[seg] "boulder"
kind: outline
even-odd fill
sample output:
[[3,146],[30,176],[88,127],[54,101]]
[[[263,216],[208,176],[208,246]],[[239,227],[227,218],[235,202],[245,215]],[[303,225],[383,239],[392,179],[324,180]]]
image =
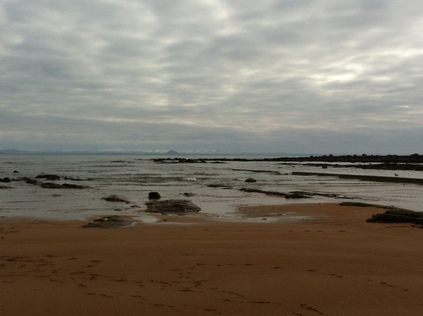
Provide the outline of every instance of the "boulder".
[[146,212],[152,212],[164,214],[175,214],[182,215],[188,213],[197,213],[201,211],[201,208],[192,202],[188,200],[171,199],[171,200],[156,201],[152,201],[146,202],[147,209]]
[[149,192],[148,198],[150,199],[148,200],[157,200],[161,199],[161,195],[157,192]]
[[249,182],[252,183],[257,182],[257,180],[253,178],[249,178],[245,180],[245,182]]

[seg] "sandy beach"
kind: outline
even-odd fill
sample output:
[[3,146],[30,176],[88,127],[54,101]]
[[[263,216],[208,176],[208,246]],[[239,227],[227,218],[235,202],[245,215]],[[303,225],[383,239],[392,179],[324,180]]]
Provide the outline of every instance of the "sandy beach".
[[423,303],[420,292],[423,288],[423,229],[407,224],[386,224],[366,223],[366,219],[376,213],[381,213],[382,209],[339,206],[335,204],[298,204],[296,205],[247,207],[242,210],[248,217],[274,217],[289,213],[313,217],[313,220],[292,221],[233,222],[221,222],[171,216],[161,223],[151,224],[138,223],[131,227],[115,229],[81,228],[86,223],[79,221],[55,221],[0,218],[0,291],[0,315],[316,315],[423,315]]

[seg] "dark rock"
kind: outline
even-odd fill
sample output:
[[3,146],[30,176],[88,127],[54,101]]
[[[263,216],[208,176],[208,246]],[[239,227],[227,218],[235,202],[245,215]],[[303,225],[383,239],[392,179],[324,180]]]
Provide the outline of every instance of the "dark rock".
[[246,188],[240,188],[239,190],[244,192],[253,193],[261,193],[272,196],[280,196],[284,197],[288,194],[282,192],[272,191],[268,191],[256,189]]
[[0,189],[11,189],[12,187],[0,185]]
[[421,225],[423,229],[423,212],[417,212],[401,209],[392,209],[380,214],[376,214],[367,220],[367,222],[376,223],[374,222],[381,223],[408,223]]
[[374,223],[409,223],[421,225],[423,229],[423,212],[417,212],[392,206],[388,206],[373,204],[358,202],[343,202],[338,205],[343,206],[368,207],[386,209],[385,213],[378,214],[374,214],[371,218],[367,219],[367,222]]
[[253,178],[249,178],[245,180],[245,182],[254,183],[252,182],[257,182],[257,180]]
[[43,179],[51,181],[60,180],[61,178],[60,176],[53,174],[41,174],[34,177],[37,179]]
[[233,188],[230,186],[225,185],[227,184],[210,184],[206,186],[209,186],[207,187],[216,188],[231,189]]
[[111,216],[109,216],[100,218],[93,221],[81,227],[86,228],[101,228],[105,229],[112,228],[118,228],[128,226],[134,223],[133,222],[133,221],[127,218],[115,215]]
[[12,172],[15,174],[19,173],[19,171],[15,170]]
[[2,179],[0,179],[0,182],[5,183],[10,183],[11,181],[11,179],[7,177],[6,177]]
[[44,183],[42,183],[41,186],[42,188],[53,189],[84,189],[89,187],[77,185],[64,183],[65,184],[59,184],[48,182]]
[[291,192],[284,197],[287,199],[295,199],[310,198],[310,196],[305,194],[301,192]]
[[72,177],[71,177],[66,176],[62,178],[65,180],[74,181],[84,181],[84,179],[83,179]]
[[332,173],[306,172],[292,172],[292,175],[307,176],[325,176],[323,177],[331,176],[338,177],[342,179],[358,179],[364,181],[383,182],[406,183],[418,184],[423,185],[423,178],[412,178],[393,176],[394,177],[387,176],[365,175],[343,174]]
[[102,198],[103,199],[106,201],[111,202],[121,202],[129,204],[131,202],[129,201],[124,197],[117,195],[110,195],[110,196]]
[[188,200],[184,200],[170,199],[172,200],[154,201],[146,202],[147,208],[146,212],[153,212],[165,214],[170,214],[168,213],[182,215],[186,213],[197,213],[201,211],[201,208],[192,202]]
[[157,200],[161,199],[161,195],[157,192],[149,192],[148,198],[151,200]]
[[188,197],[196,196],[194,195],[196,194],[192,193],[186,192],[182,194],[185,196]]
[[25,177],[21,179],[24,180],[27,184],[38,185],[39,183],[37,180]]

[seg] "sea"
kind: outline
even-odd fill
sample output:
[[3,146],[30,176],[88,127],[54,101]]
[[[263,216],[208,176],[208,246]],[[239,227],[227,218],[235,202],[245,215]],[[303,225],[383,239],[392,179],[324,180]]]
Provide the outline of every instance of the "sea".
[[[324,171],[321,166],[297,163],[293,164],[274,161],[261,161],[256,159],[245,161],[238,161],[230,157],[200,157],[208,160],[182,163],[172,159],[158,162],[153,156],[131,155],[0,155],[0,217],[27,217],[56,220],[86,220],[102,216],[117,215],[127,215],[135,217],[147,223],[153,223],[158,220],[152,213],[145,213],[149,192],[159,192],[163,200],[170,199],[188,199],[200,207],[202,211],[197,215],[217,220],[245,220],[236,211],[240,206],[255,205],[276,205],[297,203],[360,202],[398,207],[418,211],[423,210],[423,186],[419,184],[365,181],[358,179],[346,179],[328,175],[298,175],[297,172],[326,173],[384,176],[388,177],[399,176],[405,178],[423,178],[423,171],[413,171],[373,170],[353,168],[351,164],[346,164],[333,170],[330,166]],[[44,188],[39,185],[28,183],[24,179],[35,179],[38,175],[58,175],[61,179],[50,181],[41,178],[40,182],[53,182],[57,184],[72,184],[85,187],[81,189]],[[282,196],[264,194],[258,191],[267,191],[287,193],[298,191],[313,193],[311,198],[287,199]],[[103,199],[111,195],[117,195],[126,198],[130,203],[110,202]],[[285,217],[286,220],[296,220],[300,218],[294,215]],[[253,178],[257,182],[245,182],[249,178]],[[223,162],[217,158],[231,158]]]

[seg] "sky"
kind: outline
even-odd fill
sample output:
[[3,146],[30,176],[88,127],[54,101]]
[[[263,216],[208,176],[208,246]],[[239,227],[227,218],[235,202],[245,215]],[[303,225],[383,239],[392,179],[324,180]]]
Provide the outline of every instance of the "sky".
[[423,0],[355,0],[351,1],[315,0],[179,0],[0,0],[0,149],[57,150],[161,150],[235,152],[274,152],[316,154],[404,154],[423,153]]

